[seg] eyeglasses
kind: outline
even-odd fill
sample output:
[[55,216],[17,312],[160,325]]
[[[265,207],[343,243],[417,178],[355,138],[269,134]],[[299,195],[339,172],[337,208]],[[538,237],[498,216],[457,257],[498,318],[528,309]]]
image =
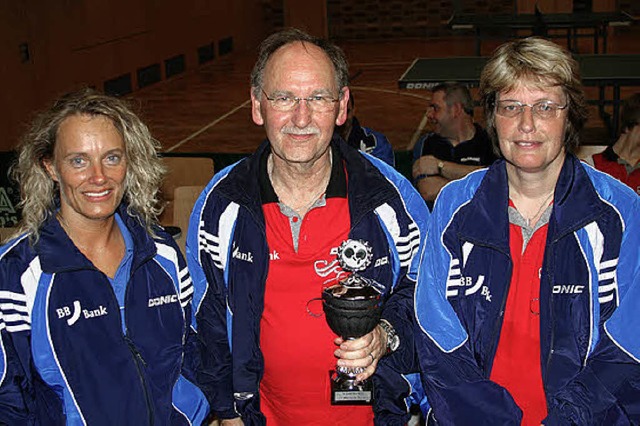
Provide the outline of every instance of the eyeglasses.
[[514,118],[523,113],[525,107],[531,108],[533,114],[540,119],[547,119],[556,118],[558,114],[558,111],[566,109],[568,104],[562,106],[552,101],[540,101],[533,104],[527,104],[513,100],[506,100],[496,102],[496,114],[508,118]]
[[342,91],[337,99],[326,95],[313,95],[305,98],[295,97],[284,95],[280,95],[273,97],[269,97],[263,88],[262,91],[267,100],[269,100],[273,108],[278,111],[285,112],[293,110],[298,105],[300,101],[306,101],[308,107],[314,112],[319,112],[319,113],[332,111],[335,103],[339,101],[342,94]]

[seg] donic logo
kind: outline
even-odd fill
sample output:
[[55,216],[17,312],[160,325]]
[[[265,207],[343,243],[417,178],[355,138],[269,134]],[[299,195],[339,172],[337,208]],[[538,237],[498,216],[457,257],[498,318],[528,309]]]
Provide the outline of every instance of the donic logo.
[[152,298],[148,300],[148,307],[150,307],[161,306],[165,304],[174,303],[178,302],[178,296],[175,294],[171,295],[169,295]]
[[95,309],[82,309],[80,302],[77,300],[73,302],[72,310],[69,306],[64,306],[56,309],[56,313],[58,317],[58,319],[67,318],[67,324],[70,326],[74,325],[82,316],[86,319],[104,316],[108,314],[107,308],[99,304],[99,307]]
[[580,294],[584,292],[585,286],[583,285],[579,285],[571,284],[569,285],[554,285],[552,290],[554,294]]

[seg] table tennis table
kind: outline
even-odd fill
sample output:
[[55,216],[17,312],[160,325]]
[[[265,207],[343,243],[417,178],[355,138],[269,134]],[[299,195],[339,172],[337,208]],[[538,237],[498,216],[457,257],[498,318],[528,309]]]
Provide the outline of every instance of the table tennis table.
[[[617,136],[620,110],[620,88],[624,86],[640,86],[640,55],[583,54],[574,56],[579,63],[584,86],[599,87],[598,100],[590,100],[590,103],[598,105],[598,109],[601,117],[608,125],[612,138]],[[400,89],[416,89],[429,90],[439,83],[454,81],[466,84],[470,87],[476,87],[479,83],[481,71],[489,58],[480,56],[469,57],[425,58],[416,58],[400,78],[398,84]],[[613,113],[610,118],[606,111],[605,106],[612,106]]]
[[[481,44],[483,39],[489,37],[492,32],[501,31],[507,31],[509,37],[513,37],[523,32],[527,35],[537,35],[549,38],[566,38],[568,48],[577,54],[577,39],[583,37],[593,37],[593,53],[607,53],[608,28],[618,26],[628,26],[634,21],[633,17],[623,11],[618,12],[551,13],[503,14],[486,15],[472,14],[454,14],[447,23],[452,30],[471,30],[475,31],[476,49],[476,55],[481,56]],[[600,39],[602,39],[602,52],[600,52]],[[579,30],[589,31],[584,33]]]

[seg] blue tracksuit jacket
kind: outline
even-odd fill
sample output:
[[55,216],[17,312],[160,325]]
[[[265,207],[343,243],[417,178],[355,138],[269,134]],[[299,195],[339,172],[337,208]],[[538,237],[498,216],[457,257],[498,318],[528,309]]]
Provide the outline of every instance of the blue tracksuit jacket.
[[395,168],[395,157],[392,146],[384,134],[361,125],[355,116],[352,119],[352,128],[347,143],[351,146],[384,161],[391,166]]
[[[246,425],[265,424],[259,403],[259,387],[264,367],[259,344],[260,321],[263,309],[265,280],[268,273],[269,254],[259,185],[260,159],[269,152],[269,145],[266,141],[255,154],[219,172],[207,186],[197,201],[191,218],[187,240],[187,258],[196,290],[194,298],[204,353],[200,381],[214,411],[222,418],[242,417]],[[394,372],[393,366],[414,362],[415,353],[412,340],[414,322],[412,300],[420,251],[429,214],[422,199],[409,182],[382,161],[357,151],[338,138],[332,141],[332,149],[338,149],[346,165],[349,208],[351,227],[349,238],[367,240],[373,249],[373,262],[362,274],[384,284],[385,307],[382,314],[403,337],[400,349],[380,362],[374,380],[376,387],[374,410],[379,424],[405,424],[408,418],[408,395],[419,391],[411,386],[420,382]]]
[[[640,199],[632,190],[609,176],[581,163],[568,154],[557,182],[541,274],[540,309],[541,369],[548,410],[544,425],[627,425],[640,423]],[[428,397],[439,425],[518,425],[522,413],[506,390],[489,380],[500,333],[512,269],[509,244],[508,197],[507,175],[504,161],[497,161],[492,167],[471,174],[446,186],[439,195],[429,227],[426,253],[419,272],[415,304],[418,325],[416,342]]]
[[184,259],[171,237],[159,230],[159,239],[152,239],[136,219],[127,214],[125,205],[120,207],[119,215],[130,234],[133,244],[133,254],[127,288],[114,288],[106,276],[95,268],[87,258],[78,251],[54,217],[43,225],[40,239],[33,247],[25,234],[0,248],[0,424],[19,425],[200,425],[209,410],[205,397],[193,384],[195,380],[193,371],[198,365],[195,341],[195,324],[192,320],[191,302],[193,287]]

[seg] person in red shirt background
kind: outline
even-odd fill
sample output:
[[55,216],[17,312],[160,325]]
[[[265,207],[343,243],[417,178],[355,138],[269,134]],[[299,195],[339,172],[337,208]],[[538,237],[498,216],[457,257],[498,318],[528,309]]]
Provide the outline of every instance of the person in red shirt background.
[[605,172],[618,179],[640,194],[640,93],[636,93],[625,101],[621,117],[621,124],[622,132],[614,144],[608,147],[602,152],[592,156],[592,161],[588,161],[598,169]]

